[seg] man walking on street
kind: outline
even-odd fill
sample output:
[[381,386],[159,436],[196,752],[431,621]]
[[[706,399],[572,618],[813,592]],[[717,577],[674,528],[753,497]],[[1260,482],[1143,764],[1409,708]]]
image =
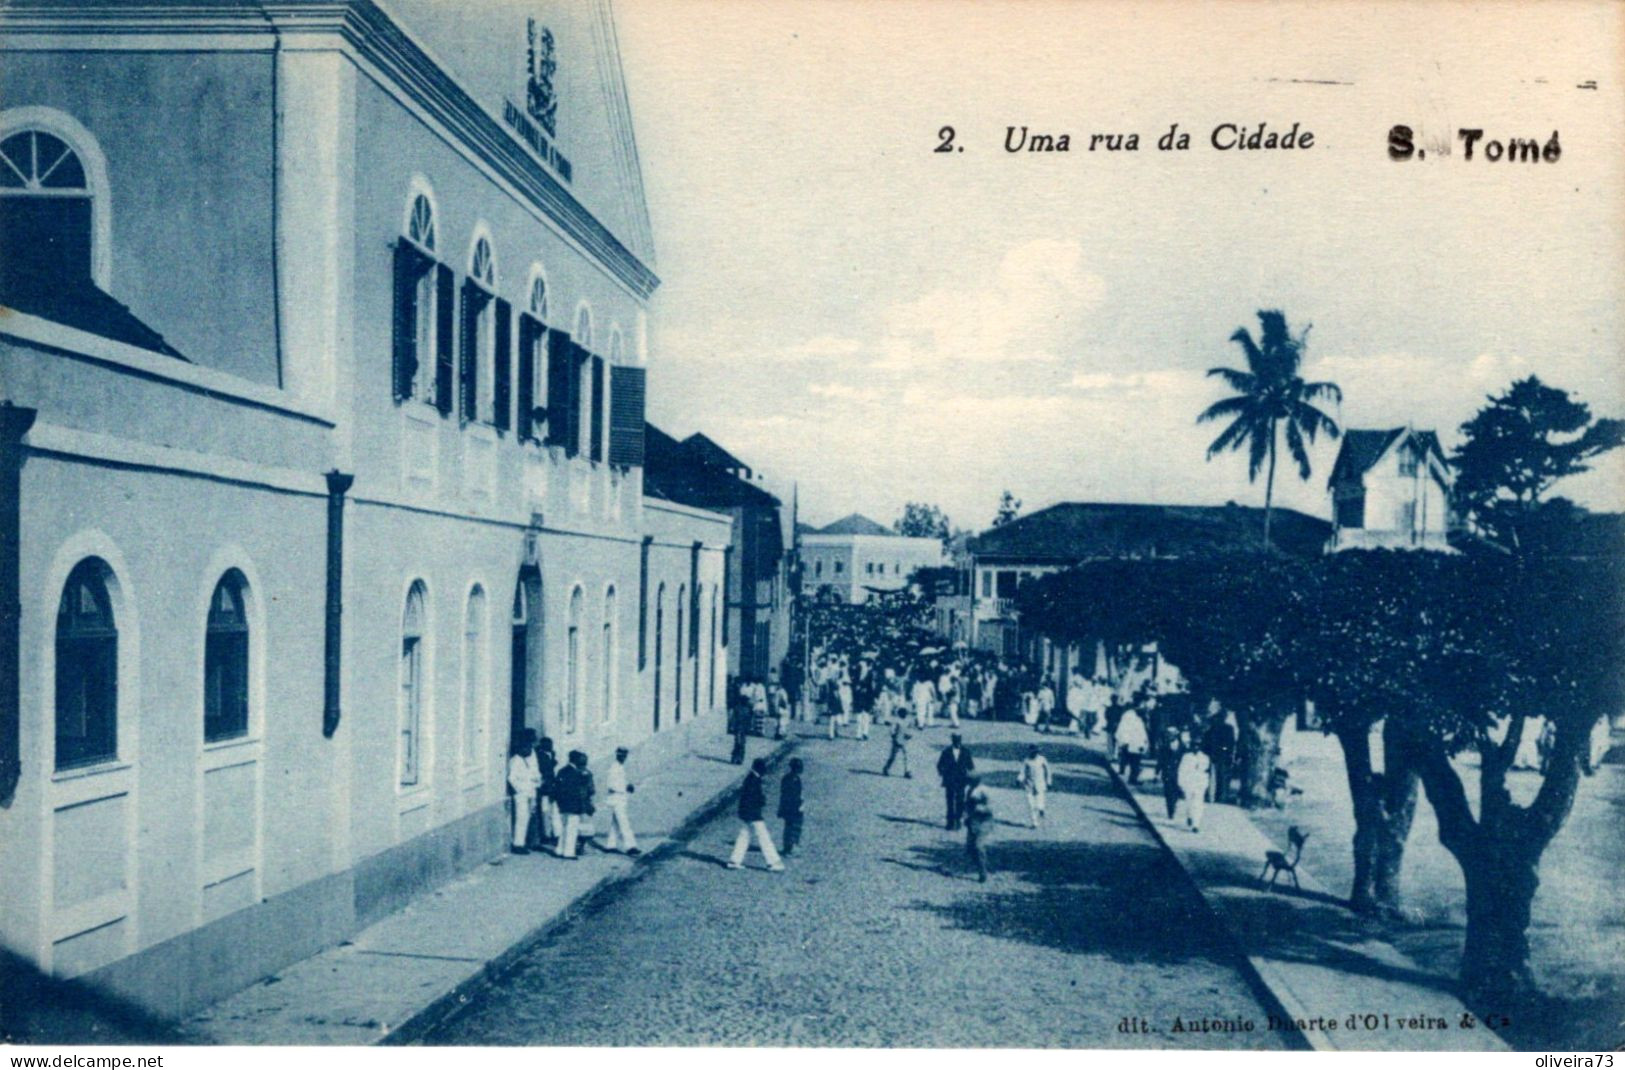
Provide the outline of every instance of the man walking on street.
[[804,766],[803,759],[793,757],[789,762],[789,770],[781,780],[777,814],[784,821],[783,840],[783,857],[790,857],[800,842],[804,818],[802,773]]
[[959,829],[963,816],[968,779],[974,768],[974,761],[969,752],[963,745],[961,735],[956,733],[951,736],[950,746],[942,751],[937,764],[937,770],[945,794],[946,806],[946,829],[953,830]]
[[784,868],[764,819],[766,796],[763,782],[766,771],[765,759],[756,758],[741,788],[737,809],[740,825],[727,868],[736,870],[742,868],[752,833],[770,871],[782,872]]
[[629,782],[625,763],[629,755],[629,748],[621,747],[616,750],[615,759],[606,777],[606,799],[610,814],[610,827],[605,843],[605,850],[616,851],[623,843],[626,855],[634,857],[641,854],[628,815],[629,796],[635,791],[635,786]]
[[890,739],[891,748],[882,772],[882,776],[889,776],[894,761],[900,758],[904,779],[911,779],[912,775],[910,770],[907,743],[910,737],[906,718],[900,717],[893,722]]
[[988,870],[986,858],[986,840],[992,824],[993,817],[990,798],[978,775],[971,774],[967,777],[965,807],[966,848],[971,862],[977,869],[979,882],[985,883],[988,879]]
[[535,733],[527,727],[514,735],[508,766],[507,781],[512,794],[513,809],[512,820],[511,852],[517,855],[528,854],[527,837],[536,809],[536,793],[542,783],[534,752]]
[[1237,742],[1235,729],[1229,724],[1228,716],[1221,711],[1213,719],[1203,737],[1202,748],[1210,759],[1211,777],[1211,798],[1216,803],[1228,803],[1230,798],[1230,779],[1231,765]]
[[1019,774],[1019,781],[1025,792],[1032,828],[1039,828],[1046,815],[1047,801],[1047,792],[1052,783],[1051,769],[1037,746],[1030,746]]

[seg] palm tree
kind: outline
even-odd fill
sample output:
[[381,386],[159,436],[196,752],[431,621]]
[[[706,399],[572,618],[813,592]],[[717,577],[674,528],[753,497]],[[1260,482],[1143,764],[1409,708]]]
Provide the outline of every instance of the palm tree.
[[1307,480],[1311,471],[1305,441],[1313,442],[1320,431],[1335,439],[1340,433],[1336,421],[1311,403],[1322,398],[1341,404],[1341,390],[1334,382],[1305,382],[1298,373],[1309,327],[1294,338],[1289,332],[1284,314],[1277,310],[1258,310],[1261,332],[1258,343],[1245,327],[1238,328],[1229,339],[1241,346],[1246,356],[1247,372],[1218,366],[1206,374],[1223,380],[1239,393],[1211,405],[1196,418],[1198,423],[1234,416],[1232,421],[1207,449],[1207,458],[1246,446],[1249,450],[1249,482],[1253,482],[1267,461],[1264,537],[1265,548],[1270,547],[1270,528],[1279,425],[1285,425],[1285,441],[1302,479]]

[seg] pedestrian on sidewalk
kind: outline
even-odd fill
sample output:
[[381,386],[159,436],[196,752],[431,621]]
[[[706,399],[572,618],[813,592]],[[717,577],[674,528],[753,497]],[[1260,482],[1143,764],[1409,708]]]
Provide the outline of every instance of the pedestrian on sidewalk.
[[1210,759],[1211,777],[1211,800],[1216,803],[1228,803],[1230,799],[1230,783],[1232,762],[1236,747],[1237,735],[1227,713],[1219,711],[1212,719],[1203,738],[1203,749]]
[[559,837],[562,833],[562,820],[554,795],[554,790],[559,764],[553,740],[543,735],[537,743],[536,754],[541,783],[537,793],[537,817],[535,833],[538,849],[556,845]]
[[1205,793],[1207,789],[1211,763],[1207,755],[1192,745],[1188,734],[1184,734],[1183,743],[1185,748],[1180,760],[1177,772],[1179,788],[1184,797],[1187,828],[1194,833],[1199,832],[1205,809]]
[[1129,784],[1137,784],[1143,759],[1149,745],[1145,724],[1134,708],[1125,708],[1118,723],[1115,738],[1120,765],[1119,772]]
[[579,750],[571,750],[567,763],[560,771],[555,784],[555,792],[563,820],[563,828],[557,853],[559,857],[572,860],[577,859],[578,839],[583,821],[596,812],[592,800],[595,790],[593,776],[588,770],[587,754]]
[[881,775],[889,777],[894,761],[900,758],[904,779],[911,779],[912,775],[909,766],[909,755],[906,743],[912,738],[908,730],[908,723],[906,717],[899,716],[892,725],[890,740],[890,750]]
[[776,738],[780,740],[788,738],[791,720],[791,702],[788,692],[784,686],[775,679],[772,688],[772,702],[776,726]]
[[935,690],[924,670],[919,670],[911,694],[917,729],[922,731],[933,723],[933,708],[935,701]]
[[1157,768],[1165,803],[1168,820],[1173,822],[1181,790],[1178,775],[1181,759],[1186,749],[1183,740],[1190,738],[1172,726],[1167,726],[1157,758]]
[[732,751],[730,760],[732,764],[739,765],[744,763],[751,716],[748,700],[742,692],[736,690],[731,697],[728,716],[728,730],[732,736]]
[[758,757],[752,763],[750,771],[741,788],[737,809],[740,825],[727,868],[736,870],[742,868],[753,832],[769,871],[782,872],[784,867],[764,819],[766,800],[764,781],[767,766],[764,759]]
[[512,808],[511,853],[518,855],[528,854],[527,839],[531,823],[535,815],[537,792],[542,782],[534,752],[536,741],[535,733],[529,729],[523,729],[514,735],[508,765],[507,780],[512,796]]
[[800,842],[804,821],[802,773],[804,766],[803,760],[798,757],[790,759],[787,772],[781,779],[777,815],[784,821],[783,838],[783,857],[790,857]]
[[635,791],[635,785],[629,782],[626,764],[630,749],[620,746],[615,753],[615,759],[606,777],[606,802],[610,812],[610,826],[605,842],[605,849],[614,852],[624,845],[625,853],[631,857],[636,857],[641,854],[628,814],[629,798]]
[[979,776],[973,773],[968,775],[966,783],[965,808],[966,849],[971,863],[976,867],[979,882],[985,883],[988,879],[988,869],[986,855],[987,840],[992,827],[993,817],[990,797]]
[[946,829],[958,830],[963,817],[968,780],[975,767],[973,757],[963,745],[961,734],[953,733],[951,737],[950,745],[941,752],[937,765],[937,771],[945,794],[946,810]]
[[1052,783],[1050,766],[1037,746],[1033,745],[1029,748],[1019,773],[1019,781],[1025,792],[1032,828],[1036,829],[1040,827],[1046,815],[1047,801],[1047,792]]

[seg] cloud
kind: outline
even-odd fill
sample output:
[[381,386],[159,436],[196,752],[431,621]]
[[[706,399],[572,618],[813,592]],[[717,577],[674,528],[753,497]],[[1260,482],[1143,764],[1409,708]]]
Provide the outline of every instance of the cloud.
[[879,400],[880,392],[871,388],[857,387],[845,382],[830,382],[814,383],[808,387],[808,392],[815,396],[834,400],[868,402]]
[[1017,246],[1006,253],[989,279],[936,289],[892,306],[883,316],[879,367],[915,372],[930,366],[1057,361],[1074,340],[1081,320],[1099,304],[1106,290],[1102,278],[1083,269],[1080,241],[1043,238]]
[[851,357],[862,351],[862,344],[855,339],[828,335],[820,335],[781,349],[778,354],[782,358],[792,360],[814,360]]

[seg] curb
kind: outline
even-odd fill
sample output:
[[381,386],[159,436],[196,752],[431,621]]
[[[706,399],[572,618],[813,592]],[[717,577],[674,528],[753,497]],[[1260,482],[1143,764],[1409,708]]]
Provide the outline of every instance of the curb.
[[[1112,781],[1128,799],[1136,814],[1199,901],[1236,956],[1241,971],[1267,1010],[1288,1021],[1312,1018],[1312,1014],[1284,990],[1285,986],[1272,982],[1273,969],[1266,964],[1258,963],[1249,955],[1236,932],[1210,903],[1197,882],[1167,842],[1162,831],[1146,812],[1136,792],[1123,780],[1114,766],[1102,756],[1102,761]],[[1297,1038],[1302,1050],[1333,1052],[1343,1050],[1326,1042],[1326,1038],[1295,1029],[1278,1031],[1277,1036]]]
[[[373,1046],[404,1046],[414,1044],[431,1030],[453,1020],[473,1003],[480,992],[507,976],[528,952],[652,871],[652,864],[676,853],[704,826],[729,808],[736,798],[741,786],[737,782],[728,785],[690,811],[660,845],[649,850],[622,871],[607,873],[589,888],[490,960],[468,977],[375,1040]],[[770,770],[775,768],[799,746],[800,736],[779,742],[764,758]]]

